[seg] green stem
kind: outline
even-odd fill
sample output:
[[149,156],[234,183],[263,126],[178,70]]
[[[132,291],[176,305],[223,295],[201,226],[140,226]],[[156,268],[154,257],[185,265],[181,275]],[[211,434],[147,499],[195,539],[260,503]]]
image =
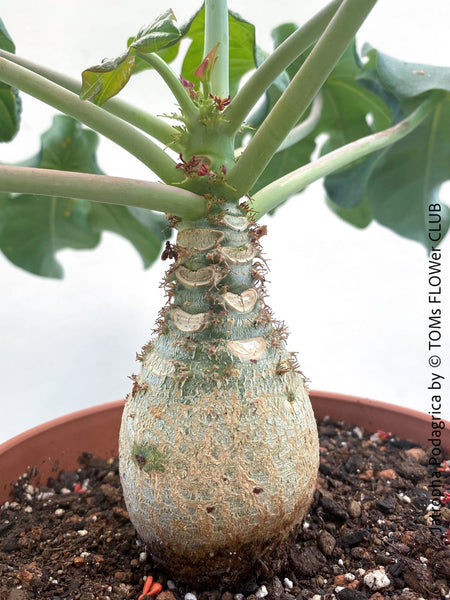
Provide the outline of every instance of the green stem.
[[[116,98],[112,98],[102,107],[108,112],[133,125],[174,150],[178,149],[174,141],[177,130],[157,117],[146,112],[122,100]],[[3,50],[0,50],[0,56],[33,72],[42,76],[51,81],[76,94],[79,95],[81,88],[80,81],[33,62]]]
[[200,218],[205,215],[206,205],[204,198],[188,191],[164,184],[131,179],[48,169],[8,166],[0,166],[0,189],[5,192],[39,195],[68,198],[75,198],[111,204],[140,207],[167,213],[191,220]]
[[147,166],[164,181],[170,183],[180,182],[184,176],[175,169],[175,162],[160,148],[153,142],[133,127],[99,107],[91,103],[82,101],[75,94],[31,71],[0,57],[0,80],[27,93],[36,98],[75,118],[116,143],[132,154]]
[[212,94],[221,98],[226,98],[229,94],[229,46],[228,13],[227,0],[206,0],[205,5],[205,27],[204,50],[204,58],[218,43],[220,44],[217,51],[217,60],[211,75],[210,86],[210,90]]
[[194,122],[198,117],[198,110],[178,77],[168,64],[160,57],[154,53],[145,54],[136,50],[136,55],[156,70],[166,83],[174,95],[184,115],[188,122]]
[[301,54],[318,39],[327,26],[343,0],[334,0],[286,39],[259,67],[239,91],[224,114],[228,122],[228,131],[232,134],[236,133],[249,113],[274,80]]
[[256,193],[252,199],[251,208],[255,213],[257,219],[281,204],[291,196],[299,192],[312,183],[344,167],[365,156],[390,145],[403,138],[412,131],[428,116],[435,106],[438,100],[436,96],[431,96],[406,118],[390,128],[365,137],[350,143],[329,153],[314,161],[272,182]]
[[308,57],[250,142],[248,146],[235,166],[229,173],[228,183],[235,188],[239,194],[243,195],[248,193],[275,153],[277,149],[312,101],[346,49],[377,0],[345,0],[340,7]]

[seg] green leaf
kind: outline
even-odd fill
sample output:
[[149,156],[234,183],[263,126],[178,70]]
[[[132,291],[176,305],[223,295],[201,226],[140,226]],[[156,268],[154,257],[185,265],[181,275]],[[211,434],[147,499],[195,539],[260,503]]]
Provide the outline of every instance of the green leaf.
[[[381,97],[385,98],[393,110],[394,121],[398,121],[402,115],[407,114],[431,93],[441,94],[442,98],[433,111],[414,131],[396,143],[374,154],[345,170],[325,178],[325,187],[335,206],[340,206],[339,216],[351,222],[353,216],[352,209],[357,212],[363,204],[378,222],[404,237],[418,241],[428,248],[432,245],[428,235],[428,204],[437,204],[439,189],[442,183],[450,178],[450,68],[404,63],[371,49],[366,53],[369,58],[363,77]],[[450,223],[450,211],[446,205],[440,204],[439,216],[442,238],[447,233]]]
[[157,52],[162,49],[174,44],[182,35],[175,23],[175,16],[172,10],[169,9],[158,17],[154,22],[147,26],[141,28],[134,40],[129,43],[129,46],[144,53]]
[[134,218],[137,221],[145,227],[147,231],[151,232],[156,235],[158,239],[165,240],[171,237],[170,225],[166,216],[161,213],[138,207],[128,206],[127,209]]
[[97,231],[109,231],[118,234],[131,242],[140,255],[142,259],[144,267],[147,268],[152,265],[159,256],[161,249],[161,242],[168,237],[164,231],[167,227],[167,221],[163,216],[151,211],[144,211],[149,214],[150,226],[143,225],[141,221],[135,217],[129,207],[114,205],[96,203],[92,203],[89,218],[89,224]]
[[[0,142],[7,142],[12,140],[19,130],[21,111],[21,101],[17,90],[0,81]],[[15,45],[6,29],[2,20],[0,18],[0,49],[13,53],[15,52]]]
[[162,58],[173,60],[178,52],[177,46],[171,51],[169,47],[173,46],[180,38],[182,34],[175,23],[175,17],[172,10],[168,10],[156,18],[152,23],[141,28],[137,35],[128,39],[128,50],[116,59],[106,59],[100,64],[84,70],[82,74],[82,89],[79,97],[84,100],[90,100],[100,106],[123,89],[133,73],[144,69],[144,61],[136,58],[135,50],[146,53],[156,52],[160,54]]
[[[134,45],[139,43],[139,39],[142,38],[142,43],[144,46],[144,37],[149,36],[153,48],[152,52],[155,52],[168,63],[172,62],[178,54],[180,44],[179,41],[183,33],[173,22],[174,17],[170,18],[173,13],[170,9],[156,20],[160,20],[164,22],[167,17],[170,22],[165,24],[168,31],[162,31],[160,36],[154,36],[158,32],[152,31],[152,24],[141,29],[135,37],[130,37],[127,43],[128,47],[132,46],[143,52],[148,52],[151,50],[144,50],[136,45]],[[137,56],[133,74],[152,68],[149,64]],[[156,38],[159,38],[160,44],[155,44]]]
[[108,59],[102,62],[101,65],[91,67],[83,71],[82,76],[82,89],[80,95],[81,100],[90,100],[101,107],[104,103],[109,99],[118,93],[126,84],[129,80],[133,71],[135,63],[135,55],[127,53],[122,54],[119,58],[112,60]]
[[345,221],[354,226],[361,229],[365,228],[372,222],[373,218],[372,212],[367,197],[357,206],[352,208],[345,208],[335,203],[328,197],[326,199],[327,206],[337,215]]
[[229,11],[229,32],[230,37],[229,41],[230,59],[230,78],[229,82],[230,88],[230,93],[233,97],[236,94],[240,81],[244,75],[256,67],[255,54],[255,26],[244,19],[237,13]]
[[376,53],[377,63],[377,71],[380,81],[385,89],[401,101],[416,97],[432,90],[441,90],[450,91],[450,68],[416,63],[407,63],[396,59],[382,53]]
[[[90,203],[82,200],[29,195],[10,196],[2,202],[0,209],[0,247],[4,254],[16,265],[38,275],[59,278],[63,277],[63,270],[55,256],[58,251],[65,248],[84,249],[96,247],[100,240],[100,234],[89,223]],[[82,129],[80,124],[70,117],[59,116],[54,119],[52,128],[43,134],[39,153],[27,161],[28,166],[74,171],[96,172],[95,151],[98,143],[96,133]]]
[[99,234],[92,230],[88,223],[89,203],[78,200],[66,199],[51,197],[39,197],[31,195],[22,195],[18,197],[10,197],[0,204],[0,220],[3,224],[0,235],[0,247],[7,258],[16,265],[32,273],[48,277],[60,278],[64,275],[61,265],[54,259],[57,251],[66,248],[83,249],[95,247],[99,241]]
[[[366,186],[376,162],[388,149],[384,149],[372,154],[348,168],[337,172],[325,178],[324,185],[328,195],[334,204],[344,209],[353,209],[358,207],[363,201],[366,191]],[[342,214],[350,214],[349,212]]]
[[[324,103],[321,122],[318,127],[316,133],[325,133],[330,137],[322,149],[322,155],[345,144],[385,128],[391,124],[392,114],[389,108],[377,94],[362,86],[358,79],[362,67],[356,52],[356,46],[351,44],[326,82],[323,89]],[[368,124],[368,114],[372,117],[372,124]]]
[[[438,195],[441,184],[450,179],[450,94],[448,92],[429,117],[410,134],[389,148],[376,163],[367,183],[367,194],[373,215],[378,222],[403,236],[421,242],[429,249],[433,244],[428,235],[428,206],[439,202]],[[441,236],[444,237],[450,226],[450,209],[441,202],[439,211]]]
[[[15,196],[3,193],[0,197],[0,249],[16,265],[38,275],[59,278],[63,277],[63,270],[56,257],[57,252],[63,248],[88,249],[95,247],[99,242],[102,231],[111,231],[129,240],[140,254],[146,268],[160,255],[161,243],[167,236],[167,220],[162,216],[153,212],[114,205],[91,203],[83,200],[27,195]],[[41,148],[38,154],[26,161],[27,166],[100,174],[95,155],[99,139],[95,132],[83,128],[79,122],[67,116],[57,116],[51,129],[43,134]]]
[[380,80],[377,70],[377,51],[368,44],[365,44],[362,49],[362,56],[365,62],[362,68],[362,72],[357,78],[358,83],[378,96],[386,105],[390,109],[392,116],[392,125],[401,120],[403,116],[402,108],[398,100],[392,93],[387,90]]
[[0,49],[13,53],[15,53],[15,45],[6,28],[2,19],[0,17]]
[[12,140],[18,132],[20,124],[21,106],[21,101],[17,89],[13,88],[2,82],[0,82],[0,142],[7,142]]

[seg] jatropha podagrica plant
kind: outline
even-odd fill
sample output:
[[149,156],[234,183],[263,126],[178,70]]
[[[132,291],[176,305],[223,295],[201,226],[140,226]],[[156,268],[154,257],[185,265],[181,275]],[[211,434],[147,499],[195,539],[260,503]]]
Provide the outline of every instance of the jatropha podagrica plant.
[[[313,494],[318,464],[318,438],[305,383],[294,355],[286,349],[286,326],[275,319],[265,300],[265,266],[260,244],[267,227],[257,224],[260,217],[323,177],[331,209],[356,226],[365,227],[374,219],[398,233],[432,247],[426,224],[427,207],[432,203],[442,238],[449,226],[449,209],[435,197],[440,184],[450,177],[450,72],[447,68],[403,63],[365,47],[362,58],[356,51],[353,37],[377,0],[335,0],[299,29],[288,23],[274,29],[275,50],[268,56],[255,47],[253,26],[228,10],[225,0],[208,0],[190,22],[179,28],[170,9],[130,39],[122,56],[83,71],[82,83],[16,56],[13,42],[1,24],[0,74],[3,142],[12,138],[17,129],[20,110],[17,88],[65,112],[43,136],[41,152],[23,166],[0,166],[0,248],[12,262],[37,274],[57,278],[63,272],[54,255],[62,247],[85,248],[97,245],[101,230],[112,229],[130,239],[148,265],[156,258],[171,226],[177,230],[176,242],[165,241],[162,258],[170,262],[164,284],[167,298],[152,339],[137,356],[142,366],[126,402],[120,436],[121,479],[131,519],[155,558],[181,580],[205,586],[218,579],[227,584],[247,574],[281,548],[307,512]],[[135,72],[154,68],[173,92],[178,109],[161,119],[114,97]],[[96,136],[92,129],[110,138],[147,165],[163,183],[108,177],[100,173],[95,158]],[[179,76],[168,64],[176,57],[182,38],[192,39]],[[320,134],[327,134],[317,159],[311,160]],[[254,69],[244,85],[238,85],[243,75]]]

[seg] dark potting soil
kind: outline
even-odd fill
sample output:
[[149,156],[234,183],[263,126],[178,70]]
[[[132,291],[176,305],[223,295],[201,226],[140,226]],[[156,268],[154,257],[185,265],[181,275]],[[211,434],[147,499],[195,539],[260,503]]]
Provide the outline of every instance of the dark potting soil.
[[[26,474],[15,484],[10,500],[0,508],[0,600],[22,600],[48,598],[54,600],[139,600],[146,575],[150,575],[164,587],[156,600],[190,600],[238,600],[262,598],[269,600],[358,600],[373,599],[426,600],[449,598],[450,560],[449,532],[450,504],[441,507],[442,535],[432,529],[427,451],[415,445],[382,433],[369,436],[358,428],[326,420],[320,424],[321,466],[313,505],[284,559],[271,566],[260,564],[255,570],[255,579],[231,590],[226,588],[200,592],[175,586],[176,574],[163,573],[156,567],[137,538],[124,504],[119,481],[117,459],[102,460],[85,453],[80,458],[80,467],[76,472],[63,471],[45,487],[35,488],[30,482],[32,473]],[[446,481],[450,485],[450,470],[444,465],[440,478],[443,492]]]

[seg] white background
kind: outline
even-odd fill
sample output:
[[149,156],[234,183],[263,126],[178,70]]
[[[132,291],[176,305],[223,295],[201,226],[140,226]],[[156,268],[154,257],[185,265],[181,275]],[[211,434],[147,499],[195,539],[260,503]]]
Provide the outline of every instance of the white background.
[[[270,260],[270,303],[277,317],[286,321],[291,332],[289,349],[298,351],[300,363],[313,388],[364,396],[428,412],[430,395],[427,343],[427,256],[420,244],[402,239],[375,224],[360,232],[336,218],[326,207],[321,186],[317,184],[279,210],[275,219],[266,219],[270,235],[263,240],[266,255]],[[59,256],[67,273],[63,281],[42,279],[18,269],[0,254],[0,442],[32,426],[74,410],[124,397],[132,385],[127,376],[138,370],[134,355],[148,339],[157,313],[164,300],[158,285],[163,273],[163,262],[144,272],[138,255],[126,241],[108,233],[97,250],[84,252],[62,251]],[[114,57],[122,52],[127,38],[169,6],[164,1],[132,0],[113,3],[109,0],[41,0],[36,3],[18,0],[4,7],[2,17],[17,46],[17,53],[73,76],[105,57]],[[445,65],[450,63],[448,29],[450,5],[446,0],[379,0],[357,39],[404,60]],[[284,20],[301,23],[326,3],[320,0],[265,2],[258,0],[230,0],[230,7],[257,25],[257,42],[268,51],[271,47],[270,29]],[[24,98],[23,126],[14,143],[0,147],[0,162],[15,162],[35,154],[39,148],[39,135],[49,127],[54,111],[33,100]],[[135,78],[122,96],[156,113],[169,112],[172,101],[154,74],[147,73]],[[111,175],[153,178],[141,164],[107,141],[101,141],[100,167]],[[175,0],[170,4],[181,23],[198,8],[197,3]],[[441,244],[446,262],[446,323],[450,318],[449,293],[450,239]],[[449,341],[447,336],[441,372],[449,378]],[[447,399],[446,418],[450,417]]]

